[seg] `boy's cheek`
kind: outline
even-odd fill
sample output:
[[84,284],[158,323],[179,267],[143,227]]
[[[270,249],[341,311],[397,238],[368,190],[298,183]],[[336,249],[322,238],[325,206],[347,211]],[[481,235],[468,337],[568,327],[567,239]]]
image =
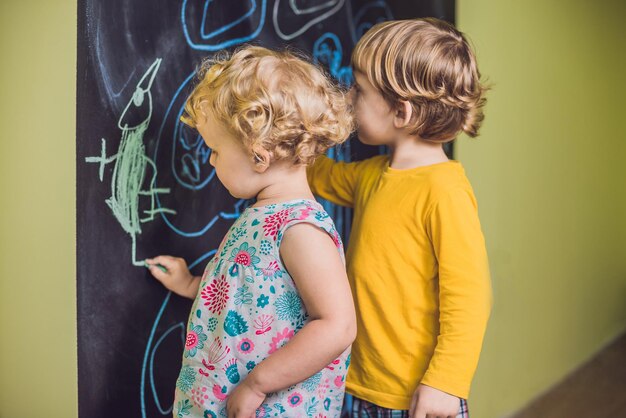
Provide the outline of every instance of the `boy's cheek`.
[[357,127],[367,122],[366,115],[367,117],[366,112],[364,112],[361,106],[357,105],[353,108],[355,120],[356,120]]

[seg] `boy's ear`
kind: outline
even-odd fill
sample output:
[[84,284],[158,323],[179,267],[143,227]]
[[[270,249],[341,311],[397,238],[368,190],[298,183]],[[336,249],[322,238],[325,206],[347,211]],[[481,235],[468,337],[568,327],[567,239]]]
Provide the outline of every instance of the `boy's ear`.
[[407,100],[401,100],[396,103],[394,118],[394,126],[399,129],[408,126],[412,118],[413,114],[413,109],[411,105]]
[[253,151],[254,170],[261,175],[263,173],[269,168],[271,160],[271,153],[264,149],[259,147]]

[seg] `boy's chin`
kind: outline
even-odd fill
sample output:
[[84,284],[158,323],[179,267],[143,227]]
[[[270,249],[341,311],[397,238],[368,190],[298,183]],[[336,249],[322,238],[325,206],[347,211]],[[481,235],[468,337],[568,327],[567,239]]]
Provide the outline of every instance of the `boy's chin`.
[[372,146],[376,146],[385,145],[385,141],[378,141],[374,139],[367,137],[357,133],[357,137],[360,142],[366,145]]
[[373,145],[373,144],[370,139],[363,135],[357,132],[357,137],[360,142],[366,145]]

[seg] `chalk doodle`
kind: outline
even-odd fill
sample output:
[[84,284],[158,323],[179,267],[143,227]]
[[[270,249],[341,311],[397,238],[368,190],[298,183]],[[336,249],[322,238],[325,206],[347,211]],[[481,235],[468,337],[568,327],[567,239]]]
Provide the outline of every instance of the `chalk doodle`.
[[101,75],[101,81],[110,100],[114,101],[118,99],[131,81],[135,73],[134,69],[126,81],[118,91],[113,91],[111,76],[107,71],[105,63],[107,56],[102,50],[101,33],[99,29],[96,32],[95,47],[95,51]]
[[[291,40],[301,35],[314,25],[318,24],[332,16],[336,13],[343,7],[345,0],[308,1],[289,0],[289,7],[280,6],[285,3],[280,0],[276,0],[274,4],[273,13],[273,24],[277,35],[284,40]],[[308,7],[304,8],[300,7],[298,3],[307,3]],[[287,25],[290,30],[283,30]]]
[[[118,121],[118,127],[122,132],[120,144],[117,153],[111,156],[106,155],[106,139],[102,139],[101,156],[86,157],[85,161],[89,163],[99,163],[99,179],[103,182],[104,166],[115,161],[111,184],[111,197],[104,200],[125,232],[131,236],[132,244],[132,264],[136,266],[144,266],[143,260],[137,260],[136,253],[136,244],[137,236],[142,233],[141,224],[154,220],[156,213],[165,213],[176,214],[174,210],[161,207],[156,208],[155,199],[159,193],[169,193],[169,188],[154,188],[157,174],[157,169],[154,163],[146,154],[143,139],[152,116],[152,100],[151,89],[162,60],[157,58],[145,73],[136,86],[132,97],[128,102]],[[150,200],[149,209],[143,211],[144,218],[140,214],[140,196],[147,196]],[[146,170],[149,166],[153,171],[147,190],[142,190],[146,177]]]
[[[214,168],[208,163],[210,156],[210,151],[197,131],[188,127],[180,121],[187,97],[185,90],[195,75],[195,71],[185,79],[175,92],[168,106],[157,136],[156,146],[153,157],[160,167],[170,167],[168,175],[162,171],[156,181],[161,185],[168,181],[166,188],[173,189],[180,186],[192,192],[197,192],[208,187],[218,188],[224,194],[228,194],[216,177]],[[221,219],[233,219],[234,214],[238,213],[242,201],[229,198],[212,201],[219,206],[217,210],[207,211],[200,213],[189,213],[189,216],[183,216],[180,211],[185,208],[177,208],[178,215],[175,219],[166,212],[160,212],[161,216],[166,225],[174,232],[183,237],[190,238],[202,236],[206,233]],[[156,196],[156,203],[159,208],[163,206],[162,197]],[[183,220],[193,217],[193,224],[185,224]],[[175,201],[169,205],[181,204]],[[203,194],[205,200],[209,194]]]
[[341,42],[338,36],[333,33],[327,32],[315,41],[313,48],[313,53],[314,61],[325,66],[333,77],[339,81],[343,86],[349,86],[353,83],[352,67],[342,65],[343,57],[343,50]]
[[[169,166],[177,183],[186,188],[193,190],[203,189],[215,177],[215,170],[207,163],[210,156],[210,151],[197,131],[188,127],[180,121],[187,98],[185,89],[197,73],[193,72],[186,78],[173,95],[167,109],[157,137],[157,146],[155,152],[155,160],[160,152],[162,142],[165,147],[171,142],[171,158]],[[168,129],[173,126],[171,135]]]
[[183,0],[181,11],[181,20],[184,36],[189,46],[193,49],[207,51],[217,51],[255,39],[261,31],[265,23],[267,6],[267,0],[261,0],[260,8],[257,0],[250,0],[239,5],[223,0]]
[[353,43],[356,44],[363,34],[373,26],[378,23],[385,21],[394,19],[390,8],[385,1],[374,1],[367,3],[354,14],[352,12],[351,2],[349,1],[346,7],[348,24]]

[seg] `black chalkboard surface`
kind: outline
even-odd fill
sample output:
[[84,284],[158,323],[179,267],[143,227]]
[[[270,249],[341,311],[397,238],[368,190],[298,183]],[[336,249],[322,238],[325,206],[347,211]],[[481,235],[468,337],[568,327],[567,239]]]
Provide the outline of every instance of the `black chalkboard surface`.
[[[308,53],[342,83],[350,84],[352,76],[348,58],[356,41],[373,23],[394,18],[433,16],[452,21],[455,1],[421,1],[411,5],[404,1],[287,0],[137,0],[122,2],[99,0],[78,1],[77,134],[77,253],[79,413],[81,418],[118,417],[156,417],[171,416],[174,384],[179,371],[190,302],[172,294],[150,277],[141,260],[162,253],[183,256],[198,275],[212,255],[231,223],[248,203],[232,198],[221,185],[208,163],[209,153],[198,134],[178,122],[197,66],[204,57],[250,42],[270,47],[291,46]],[[379,152],[353,141],[330,154],[342,160],[361,159]],[[345,238],[350,225],[350,211],[326,205]]]

